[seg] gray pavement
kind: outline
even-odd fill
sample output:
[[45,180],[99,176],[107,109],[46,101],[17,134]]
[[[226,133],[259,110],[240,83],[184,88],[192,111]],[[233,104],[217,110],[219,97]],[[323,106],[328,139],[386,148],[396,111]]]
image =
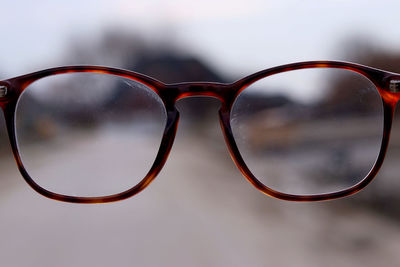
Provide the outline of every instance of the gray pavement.
[[[58,202],[44,198],[32,190],[23,180],[10,156],[3,159],[0,165],[2,170],[0,184],[0,266],[207,266],[396,266],[400,261],[400,227],[396,222],[363,208],[348,204],[357,196],[341,200],[316,203],[294,203],[273,199],[258,192],[243,178],[230,159],[220,134],[215,138],[217,142],[210,141],[190,135],[179,134],[166,165],[154,182],[137,196],[117,203],[94,205],[81,205]],[[76,151],[93,145],[88,140],[87,144],[65,151]]]

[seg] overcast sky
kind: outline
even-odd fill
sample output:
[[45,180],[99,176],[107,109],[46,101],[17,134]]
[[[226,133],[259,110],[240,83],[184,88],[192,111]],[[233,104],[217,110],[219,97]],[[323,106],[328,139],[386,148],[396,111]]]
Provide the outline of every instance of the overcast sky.
[[247,0],[243,1],[221,0],[184,1],[180,0],[148,0],[144,1],[118,0],[109,1],[101,0],[80,1],[76,0],[62,1],[17,1],[2,2],[0,30],[1,34],[0,47],[0,74],[3,78],[17,75],[47,67],[52,67],[64,64],[61,56],[76,35],[96,38],[107,27],[120,27],[133,32],[141,32],[151,39],[166,38],[184,48],[200,55],[217,68],[236,75],[247,74],[271,66],[305,60],[334,59],[346,59],[343,50],[348,38],[365,37],[388,49],[400,49],[400,1],[367,1],[363,0],[351,1],[342,0],[328,1],[297,1]]

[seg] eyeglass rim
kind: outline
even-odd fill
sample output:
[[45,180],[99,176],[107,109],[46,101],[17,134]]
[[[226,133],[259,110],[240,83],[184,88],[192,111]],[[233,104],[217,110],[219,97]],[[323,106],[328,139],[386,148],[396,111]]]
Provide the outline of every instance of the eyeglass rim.
[[[351,195],[361,190],[372,181],[381,167],[388,147],[390,132],[396,104],[400,97],[399,92],[392,92],[391,81],[400,80],[400,74],[382,70],[354,63],[338,61],[308,61],[283,65],[259,71],[232,83],[194,82],[167,84],[145,75],[127,70],[101,66],[84,65],[76,66],[67,66],[48,69],[1,81],[0,87],[6,88],[6,95],[0,98],[0,106],[3,110],[12,151],[19,170],[26,182],[38,193],[51,199],[74,203],[101,203],[119,201],[133,196],[141,191],[150,184],[161,170],[167,159],[172,147],[179,121],[179,113],[175,106],[176,101],[187,96],[197,96],[202,95],[216,97],[221,101],[221,107],[219,111],[219,117],[221,126],[228,149],[235,164],[249,182],[262,193],[279,199],[293,201],[317,201],[334,199]],[[374,84],[382,99],[384,119],[383,128],[383,134],[380,152],[372,169],[360,182],[346,189],[334,192],[320,194],[304,195],[288,194],[271,189],[259,181],[251,172],[244,161],[234,139],[230,122],[230,115],[233,104],[240,93],[250,85],[258,80],[272,75],[289,71],[314,68],[331,68],[344,69],[358,73],[364,76]],[[79,73],[81,72],[110,74],[134,80],[147,86],[155,92],[163,102],[167,115],[166,125],[159,150],[152,166],[146,176],[135,186],[123,192],[107,196],[91,197],[68,196],[49,191],[37,184],[28,173],[22,162],[17,143],[15,124],[16,105],[23,91],[32,83],[46,77],[66,73]]]

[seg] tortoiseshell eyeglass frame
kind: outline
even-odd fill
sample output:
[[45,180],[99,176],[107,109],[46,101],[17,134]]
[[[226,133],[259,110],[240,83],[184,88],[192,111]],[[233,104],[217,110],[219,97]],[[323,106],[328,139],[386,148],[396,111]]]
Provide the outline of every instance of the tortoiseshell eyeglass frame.
[[[0,105],[4,113],[10,142],[14,157],[21,173],[28,184],[37,192],[49,198],[62,201],[76,203],[100,203],[118,201],[132,196],[140,192],[152,182],[163,166],[167,158],[173,143],[178,124],[179,114],[175,106],[176,101],[182,98],[190,96],[208,96],[218,98],[221,102],[221,107],[219,111],[220,124],[231,156],[236,165],[249,182],[259,190],[270,196],[289,201],[317,201],[333,199],[350,195],[359,191],[372,181],[378,172],[383,162],[388,145],[390,133],[395,107],[400,97],[400,74],[381,70],[353,63],[334,61],[310,61],[284,65],[263,70],[232,83],[192,82],[166,84],[145,75],[126,70],[99,66],[68,66],[48,69],[9,79],[0,81]],[[278,192],[266,186],[255,177],[246,165],[239,151],[234,139],[230,123],[230,115],[232,106],[239,93],[251,84],[262,78],[287,71],[311,68],[333,68],[344,69],[359,73],[372,81],[381,96],[384,113],[383,137],[380,151],[374,166],[365,178],[355,185],[344,190],[330,193],[313,195],[295,195]],[[18,100],[22,93],[31,83],[48,76],[66,73],[78,73],[80,72],[110,74],[134,80],[147,86],[156,92],[164,104],[167,115],[167,120],[160,147],[152,167],[144,178],[135,186],[123,192],[113,195],[97,197],[83,197],[63,195],[51,192],[39,186],[29,175],[22,162],[17,143],[15,125],[15,113]]]

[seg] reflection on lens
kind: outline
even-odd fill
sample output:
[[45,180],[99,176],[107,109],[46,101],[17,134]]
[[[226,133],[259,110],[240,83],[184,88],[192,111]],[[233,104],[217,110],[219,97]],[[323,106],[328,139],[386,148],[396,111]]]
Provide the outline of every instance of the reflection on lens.
[[373,167],[380,150],[383,133],[383,107],[381,98],[374,84],[362,75],[348,70],[326,68],[322,69],[308,69],[291,71],[264,78],[252,84],[241,92],[234,103],[231,114],[231,125],[234,137],[241,155],[252,174],[266,186],[280,192],[301,195],[321,194],[343,190],[360,182]]
[[47,190],[60,194],[84,197],[92,197],[109,195],[119,193],[129,189],[137,184],[146,176],[154,161],[160,145],[166,121],[166,114],[162,101],[154,91],[143,84],[132,80],[112,75],[91,73],[71,73],[51,76],[38,80],[26,88],[19,100],[16,113],[16,131],[18,145],[24,166],[34,181]]

